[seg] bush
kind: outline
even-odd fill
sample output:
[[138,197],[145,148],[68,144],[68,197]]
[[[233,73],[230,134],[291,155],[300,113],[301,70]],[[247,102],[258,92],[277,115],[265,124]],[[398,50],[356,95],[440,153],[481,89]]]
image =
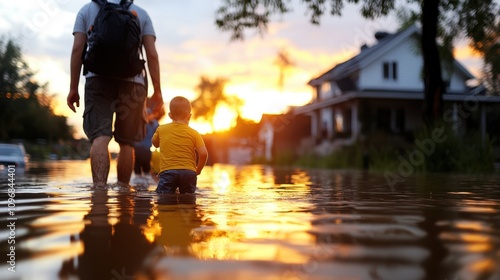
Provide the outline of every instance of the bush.
[[[490,173],[495,171],[493,149],[493,143],[487,136],[484,140],[479,132],[471,132],[461,138],[452,127],[445,125],[439,124],[429,128],[424,128],[416,133],[415,142],[413,148],[405,153],[404,159],[413,164],[417,172],[446,173]],[[423,157],[420,164],[416,164],[416,154]]]
[[295,163],[300,166],[316,168],[334,168],[338,169],[351,168],[362,168],[363,164],[364,156],[368,156],[370,158],[367,151],[367,147],[361,142],[356,142],[355,144],[344,147],[335,151],[328,155],[324,156],[320,156],[313,154],[308,154],[301,157]]
[[381,171],[397,171],[401,164],[411,165],[412,171],[418,173],[460,173],[471,174],[495,172],[493,146],[493,142],[487,137],[483,140],[480,132],[472,132],[463,137],[459,136],[452,128],[438,125],[431,129],[425,128],[415,133],[415,139],[412,144],[403,140],[396,141],[388,135],[377,134],[366,138],[371,141],[359,141],[351,145],[335,151],[329,155],[321,156],[310,154],[300,157],[296,164],[300,166],[315,168],[329,168],[333,169],[346,168],[364,168],[368,163],[370,170]]

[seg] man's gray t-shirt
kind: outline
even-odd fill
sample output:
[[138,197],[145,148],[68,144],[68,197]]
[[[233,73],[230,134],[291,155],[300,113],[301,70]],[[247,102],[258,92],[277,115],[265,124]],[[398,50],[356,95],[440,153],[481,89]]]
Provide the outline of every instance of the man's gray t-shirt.
[[[94,2],[89,2],[81,8],[77,15],[75,23],[73,30],[73,34],[78,33],[83,33],[87,36],[88,31],[93,24],[95,19],[100,9],[100,5]],[[135,11],[139,20],[141,32],[141,37],[147,35],[151,35],[156,37],[152,22],[149,16],[145,10],[134,4],[131,4],[129,11]],[[133,78],[127,79],[144,85],[144,77],[140,74]],[[89,72],[86,75],[87,78],[97,76],[93,73]],[[108,2],[113,3],[119,4],[121,0],[108,0]]]

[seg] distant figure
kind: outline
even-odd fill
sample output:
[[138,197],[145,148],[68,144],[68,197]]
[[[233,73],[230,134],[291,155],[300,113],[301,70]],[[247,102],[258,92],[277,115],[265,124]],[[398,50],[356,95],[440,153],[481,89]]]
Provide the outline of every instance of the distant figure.
[[[86,134],[91,143],[90,158],[93,182],[94,186],[103,186],[107,184],[110,166],[109,142],[113,136],[120,147],[117,164],[117,174],[118,184],[128,186],[134,165],[134,143],[143,139],[145,131],[145,125],[143,117],[145,100],[147,96],[147,90],[145,84],[144,62],[139,62],[133,67],[122,67],[121,64],[133,61],[128,59],[116,60],[115,56],[123,54],[133,54],[135,58],[139,58],[140,48],[144,47],[154,92],[152,98],[156,108],[162,108],[163,102],[160,81],[160,72],[158,55],[155,45],[155,32],[150,18],[146,11],[130,1],[109,0],[109,2],[101,0],[93,0],[82,7],[77,15],[73,31],[74,39],[71,55],[70,68],[70,88],[67,98],[67,105],[75,112],[80,103],[79,82],[83,64],[86,79],[85,88],[85,110],[83,116],[83,127]],[[129,44],[120,43],[114,46],[112,53],[103,42],[108,43],[115,38],[138,41],[137,48],[129,53],[120,51]],[[94,25],[106,25],[106,28],[94,28]],[[124,32],[125,27],[129,31],[139,31],[135,33]],[[108,18],[116,19],[121,16],[121,20],[113,20],[107,21]],[[116,9],[121,9],[121,12],[112,12]],[[121,36],[129,33],[133,35],[129,36]],[[132,36],[140,32],[139,36]]]
[[[168,115],[174,122],[159,126],[152,138],[152,144],[156,147],[160,147],[160,165],[159,182],[156,191],[159,193],[175,193],[178,187],[181,194],[188,193],[193,193],[196,191],[197,177],[201,172],[207,162],[208,154],[205,144],[200,134],[195,130],[188,126],[191,115],[191,104],[186,98],[178,96],[171,99],[169,107],[170,111]],[[198,162],[196,162],[196,152],[198,155]]]
[[159,126],[158,122],[165,114],[164,110],[157,111],[153,111],[151,98],[148,98],[146,102],[146,108],[147,106],[146,114],[147,118],[146,129],[146,133],[144,139],[141,141],[136,143],[134,147],[135,157],[134,174],[138,177],[145,175],[146,179],[150,174],[151,170],[152,153],[151,150],[152,142],[151,140],[156,130]]
[[160,171],[160,152],[158,148],[157,148],[152,152],[151,157],[151,175],[156,179],[154,180],[158,181],[158,175]]

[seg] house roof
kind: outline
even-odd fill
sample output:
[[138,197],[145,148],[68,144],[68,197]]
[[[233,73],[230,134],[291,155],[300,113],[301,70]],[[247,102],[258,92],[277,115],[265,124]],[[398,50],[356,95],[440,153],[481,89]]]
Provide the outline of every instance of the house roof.
[[[323,74],[311,80],[308,84],[312,86],[321,85],[324,81],[331,80],[339,80],[350,75],[355,72],[365,67],[385,53],[389,52],[394,47],[407,40],[412,36],[420,33],[420,28],[416,25],[411,25],[411,26],[396,33],[392,34],[388,34],[384,37],[379,39],[377,44],[370,47],[363,47],[359,54],[344,62],[337,65]],[[455,59],[454,63],[458,70],[469,79],[473,79],[474,77],[470,72],[457,61]]]
[[[423,92],[379,92],[367,91],[363,92],[353,91],[340,96],[341,97],[326,99],[299,107],[294,108],[293,113],[298,115],[307,114],[319,109],[328,107],[343,103],[355,99],[371,99],[369,100],[377,99],[381,100],[394,99],[416,101],[423,101]],[[447,94],[443,95],[443,101],[464,102],[462,103],[469,102],[472,104],[485,103],[500,103],[500,96],[469,95],[459,94]]]

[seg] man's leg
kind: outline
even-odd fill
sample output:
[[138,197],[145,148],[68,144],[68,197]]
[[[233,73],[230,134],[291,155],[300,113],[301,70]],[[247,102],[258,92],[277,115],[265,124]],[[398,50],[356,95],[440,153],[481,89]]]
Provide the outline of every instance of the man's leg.
[[120,144],[120,149],[117,161],[117,170],[118,184],[129,185],[130,180],[134,165],[134,150],[133,146],[126,144]]
[[127,185],[129,184],[134,165],[134,144],[142,140],[145,134],[145,113],[144,106],[147,93],[144,86],[130,82],[120,83],[120,96],[116,105],[116,113],[114,137],[116,142],[120,144],[120,151],[118,156],[117,169],[118,183]]
[[110,156],[108,150],[108,145],[112,137],[106,136],[100,136],[95,138],[91,146],[90,152],[91,166],[93,182],[94,186],[102,187],[101,186],[106,186],[109,173],[110,165]]
[[140,155],[140,147],[136,146],[134,148],[135,163],[134,161],[134,171],[135,175],[136,175],[140,176],[142,172],[141,173]]

